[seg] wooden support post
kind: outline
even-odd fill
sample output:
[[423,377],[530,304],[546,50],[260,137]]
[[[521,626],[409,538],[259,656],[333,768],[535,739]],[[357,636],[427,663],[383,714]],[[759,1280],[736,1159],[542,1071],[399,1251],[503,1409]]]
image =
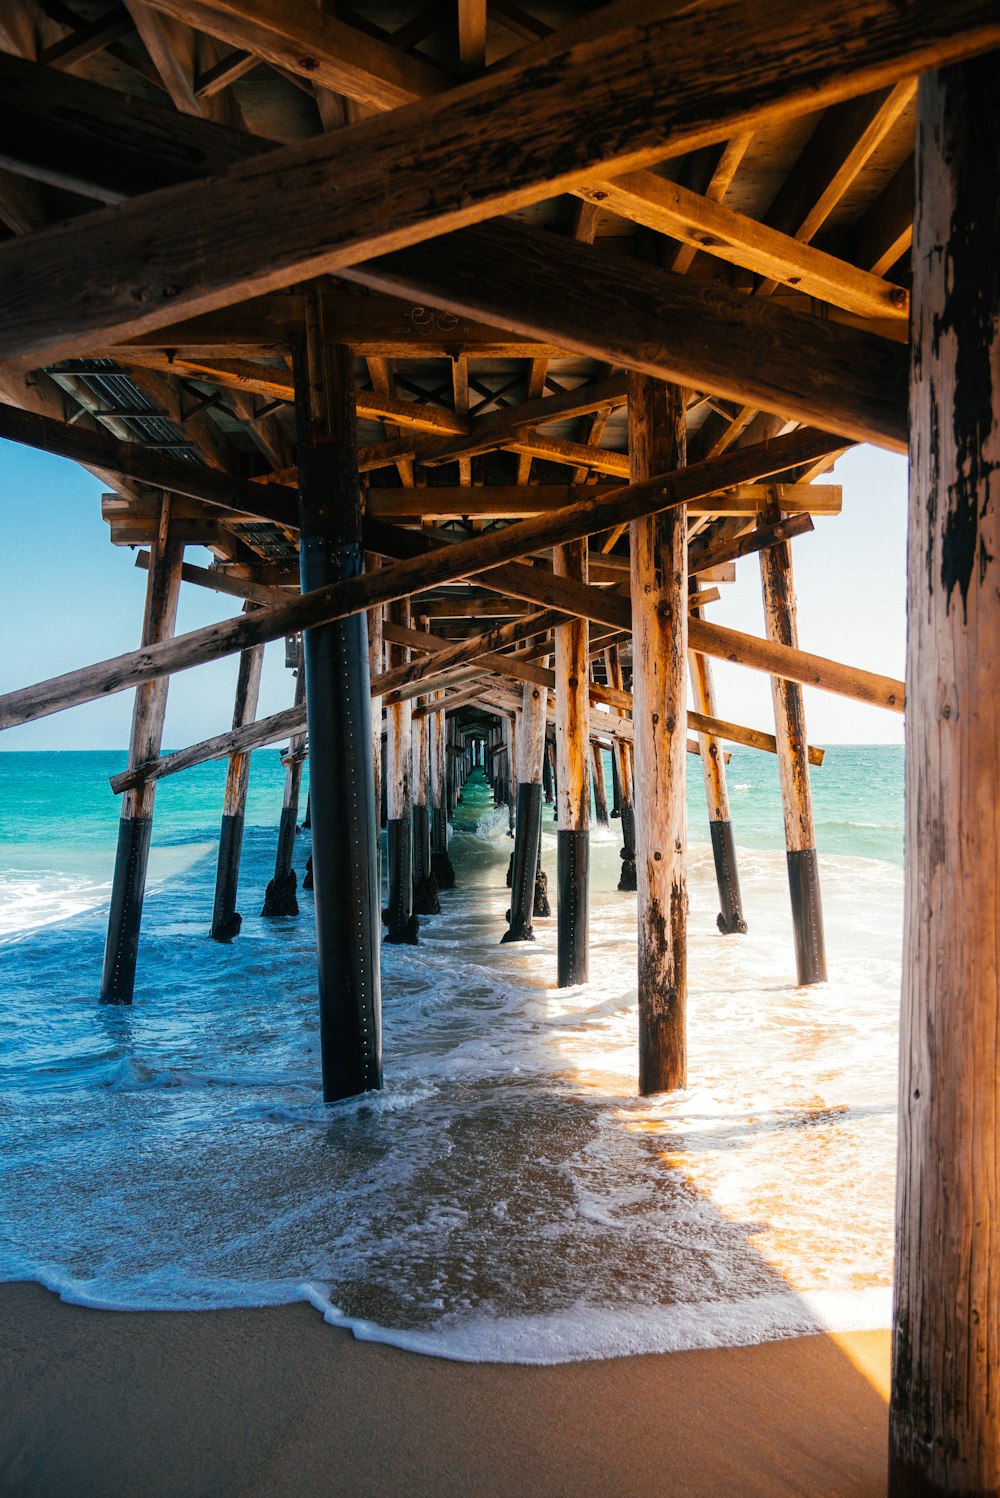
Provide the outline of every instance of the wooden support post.
[[[622,867],[618,888],[622,892],[635,891],[637,887],[633,755],[633,745],[615,737],[613,754],[618,783],[619,807],[623,845],[621,853]],[[623,675],[618,646],[611,646],[604,652],[609,685],[623,691]]]
[[554,801],[553,746],[551,742],[547,737],[545,745],[543,764],[543,794],[545,803],[551,805]]
[[519,740],[520,720],[520,710],[507,715],[503,721],[505,742],[504,765],[504,794],[508,809],[508,835],[513,839],[518,773],[517,749]]
[[592,777],[594,792],[595,813],[597,825],[606,827],[610,826],[606,783],[603,759],[603,750],[595,740],[591,745],[592,765]]
[[[241,930],[242,918],[236,910],[240,862],[251,759],[249,752],[237,752],[229,757],[225,790],[211,931],[211,936],[218,941],[229,942]],[[238,730],[255,720],[265,646],[259,645],[241,653],[237,681],[232,728]]]
[[[386,783],[387,795],[388,903],[384,916],[387,925],[386,942],[392,944],[416,944],[419,926],[413,907],[412,788],[412,702],[407,699],[387,707]],[[388,607],[389,622],[409,628],[411,623],[409,599],[393,601]],[[388,650],[390,668],[405,665],[409,656],[408,647],[390,643]]]
[[[432,870],[440,889],[452,889],[455,885],[455,873],[448,849],[449,793],[448,788],[448,745],[446,719],[443,711],[439,711],[431,718],[431,858]],[[434,694],[439,701],[444,698],[444,692]]]
[[994,55],[920,79],[917,118],[917,215],[914,227],[906,763],[906,876],[895,1291],[889,1480],[890,1498],[994,1498],[1000,1491],[1000,1300],[1000,1134],[996,1093],[1000,1068],[1000,894],[996,678],[1000,633],[1000,55]]
[[[803,985],[826,981],[827,970],[821,899],[810,786],[806,726],[801,685],[773,676],[771,682],[784,819],[798,984]],[[759,553],[767,639],[798,649],[796,609],[790,546],[785,542]],[[781,517],[777,491],[761,514],[762,521],[772,522]]]
[[433,872],[431,858],[430,793],[430,739],[432,720],[425,714],[413,722],[413,760],[415,772],[413,790],[413,911],[416,916],[438,914],[441,910],[437,880]]
[[[101,998],[104,1002],[131,1004],[133,995],[140,925],[151,836],[155,780],[129,790],[123,795],[101,986]],[[143,646],[170,638],[174,633],[184,547],[170,535],[170,499],[163,498],[158,534],[152,551],[147,584],[142,636]],[[128,759],[130,768],[159,756],[166,706],[169,677],[136,688]]]
[[[266,886],[262,917],[296,916],[299,912],[296,892],[297,880],[293,865],[294,847],[297,830],[298,808],[304,758],[305,734],[301,730],[290,737],[288,752],[284,759],[286,771],[273,878]],[[296,676],[293,709],[301,707],[305,700],[305,674],[300,662]]]
[[[557,811],[557,985],[564,988],[589,981],[589,801],[588,752],[589,734],[588,649],[589,625],[585,619],[576,618],[555,628]],[[587,582],[587,546],[584,540],[553,549],[553,571],[555,575]]]
[[612,802],[610,814],[611,818],[621,818],[621,800],[620,783],[617,764],[617,757],[615,753],[613,743],[611,761],[612,783]]
[[540,851],[542,808],[542,773],[546,747],[546,716],[548,690],[538,684],[524,683],[517,750],[518,778],[516,797],[515,840],[512,869],[511,904],[508,913],[508,930],[502,938],[503,943],[534,940],[532,917],[534,912]]
[[[720,904],[717,925],[721,934],[746,934],[747,926],[743,911],[723,751],[720,741],[715,735],[698,733],[698,741],[708,806],[709,824]],[[708,657],[689,651],[690,675],[694,708],[699,714],[717,717],[713,680]],[[690,615],[701,618],[701,610],[695,607]]]
[[[634,522],[630,532],[633,635],[633,740],[635,767],[638,927],[639,1091],[643,1096],[686,1086],[686,750],[687,572],[686,511],[682,508]],[[630,375],[628,410],[630,466],[634,476],[684,466],[686,453],[684,393],[679,387],[660,383],[645,375]]]
[[[381,1087],[380,927],[367,616],[363,613],[307,629],[303,635],[310,759],[310,791],[324,1099],[330,1101]],[[303,592],[360,577],[363,571],[353,351],[332,341],[326,327],[323,294],[312,290],[305,298],[305,336],[294,352],[300,528],[300,573]]]

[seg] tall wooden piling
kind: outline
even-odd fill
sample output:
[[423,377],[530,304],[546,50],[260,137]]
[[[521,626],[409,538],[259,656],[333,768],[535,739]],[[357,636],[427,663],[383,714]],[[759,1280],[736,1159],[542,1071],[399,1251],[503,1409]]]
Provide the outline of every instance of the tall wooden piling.
[[[287,752],[284,756],[285,778],[273,877],[266,886],[262,917],[296,916],[299,912],[297,897],[297,880],[293,865],[294,850],[297,831],[298,809],[305,752],[305,733],[291,735]],[[293,707],[299,707],[305,700],[305,675],[301,662],[296,673]]]
[[[101,1000],[113,1003],[132,1003],[140,926],[151,837],[156,780],[150,780],[123,793],[101,985]],[[183,560],[183,543],[172,537],[170,520],[171,500],[164,496],[156,540],[152,548],[147,583],[142,634],[143,647],[171,637],[174,631]],[[159,757],[169,681],[168,677],[136,687],[128,759],[130,769]]]
[[538,684],[524,683],[517,750],[518,780],[516,795],[515,841],[512,870],[511,903],[508,913],[508,929],[501,940],[505,943],[535,940],[532,919],[534,910],[541,835],[542,803],[542,775],[545,752],[546,717],[548,689]]
[[[709,825],[720,905],[717,926],[722,934],[743,934],[748,930],[743,910],[723,750],[720,740],[713,735],[698,734],[698,742],[708,807]],[[705,716],[717,717],[711,666],[705,656],[690,651],[689,662],[694,709]],[[700,608],[689,611],[695,618],[701,618]]]
[[[637,889],[633,757],[633,745],[615,736],[613,744],[613,756],[618,785],[619,809],[623,845],[621,851],[622,869],[618,886],[620,891],[631,892]],[[604,652],[609,687],[621,691],[625,687],[619,648],[613,645]]]
[[[557,829],[557,985],[563,987],[587,982],[589,974],[589,683],[588,657],[589,627],[587,620],[577,617],[555,628]],[[587,582],[587,544],[584,540],[553,549],[553,570],[555,575]]]
[[603,751],[599,743],[595,741],[591,744],[592,764],[592,779],[594,794],[595,818],[598,825],[606,827],[610,826],[606,781],[604,770]]
[[[413,909],[412,786],[412,698],[393,703],[387,710],[387,733],[386,752],[388,899],[384,917],[387,928],[385,939],[389,944],[416,944],[418,937],[418,921]],[[403,598],[388,605],[388,618],[393,624],[411,628],[410,600]],[[406,646],[390,643],[388,651],[390,669],[407,664],[410,652]]]
[[[826,981],[827,971],[822,909],[808,761],[808,747],[802,686],[783,678],[771,677],[771,684],[783,809],[798,984],[803,985]],[[771,641],[798,648],[796,603],[789,543],[783,542],[760,553],[760,562],[766,634]],[[773,487],[771,500],[761,513],[762,522],[772,523],[780,519],[779,489]]]
[[[431,719],[431,867],[440,889],[452,889],[455,884],[455,872],[449,853],[448,831],[449,817],[449,775],[448,732],[444,710],[435,713]],[[440,700],[445,695],[442,691],[433,695]]]
[[[304,632],[304,649],[310,761],[310,792],[324,1098],[328,1101],[381,1087],[380,936],[376,817],[367,618],[364,612]],[[305,298],[305,337],[295,356],[295,380],[300,532],[300,573],[303,592],[360,575],[363,571],[353,351],[333,341],[327,327],[324,293],[312,290]]]
[[[644,1095],[686,1086],[686,803],[687,523],[685,505],[632,523],[630,530],[633,647],[633,734],[635,765],[638,936],[639,1092]],[[685,464],[685,402],[681,389],[632,372],[628,379],[628,419],[630,470],[633,483]]]
[[424,714],[412,721],[414,778],[413,783],[413,909],[415,916],[437,914],[441,911],[437,880],[433,872],[431,858],[430,792],[430,739],[432,720],[428,714]]
[[[241,930],[242,918],[236,910],[240,862],[251,759],[250,752],[237,752],[229,757],[224,799],[211,930],[212,938],[223,942],[231,940]],[[241,653],[237,679],[232,728],[237,729],[255,721],[265,646],[259,645]]]
[[890,1440],[890,1498],[994,1498],[1000,1491],[1000,1299],[1000,1133],[996,1094],[1000,1067],[1000,895],[996,670],[1000,641],[1000,53],[925,77],[919,85],[911,379],[906,752],[906,869],[896,1261]]

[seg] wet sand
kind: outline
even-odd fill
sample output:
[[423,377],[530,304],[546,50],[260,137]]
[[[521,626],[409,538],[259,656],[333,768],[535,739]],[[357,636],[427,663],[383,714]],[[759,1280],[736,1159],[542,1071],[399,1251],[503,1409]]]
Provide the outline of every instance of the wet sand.
[[105,1313],[68,1306],[36,1285],[1,1285],[0,1290],[0,1494],[7,1498],[345,1498],[506,1498],[510,1495],[652,1498],[884,1498],[889,1333],[808,1337],[758,1346],[536,1367],[454,1363],[360,1342],[326,1325],[310,1306],[188,1313]]

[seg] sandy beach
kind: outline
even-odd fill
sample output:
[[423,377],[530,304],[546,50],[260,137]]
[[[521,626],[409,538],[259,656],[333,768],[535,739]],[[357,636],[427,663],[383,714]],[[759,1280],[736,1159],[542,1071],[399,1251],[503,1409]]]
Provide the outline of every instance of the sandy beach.
[[889,1334],[815,1336],[751,1347],[537,1367],[455,1363],[361,1342],[328,1326],[308,1306],[196,1313],[111,1313],[70,1307],[34,1284],[0,1286],[0,1489],[5,1498],[302,1498],[443,1498],[461,1495],[622,1495],[688,1498],[883,1498]]

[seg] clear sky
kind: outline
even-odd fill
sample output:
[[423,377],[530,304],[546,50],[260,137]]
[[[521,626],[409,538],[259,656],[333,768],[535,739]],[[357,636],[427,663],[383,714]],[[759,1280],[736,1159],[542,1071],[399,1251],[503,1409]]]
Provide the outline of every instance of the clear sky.
[[[112,546],[100,510],[101,484],[73,463],[0,440],[0,486],[4,543],[0,556],[0,693],[136,648],[139,642],[145,585],[131,549]],[[843,515],[816,521],[815,532],[794,542],[800,646],[815,653],[901,678],[904,672],[905,608],[906,463],[904,459],[864,446],[842,457],[831,477],[845,488]],[[119,748],[128,743],[132,693],[126,692],[0,734],[0,750]],[[175,748],[230,728],[237,662],[231,659],[174,676],[170,688],[164,747]],[[823,693],[806,691],[806,714],[810,739],[817,743],[902,742],[902,717]],[[760,728],[774,728],[767,676],[715,661],[719,716]],[[758,562],[752,556],[737,564],[737,581],[706,614],[717,622],[758,634],[763,631]],[[177,630],[184,631],[231,616],[238,610],[234,600],[187,584],[182,589]],[[261,716],[291,705],[293,681],[283,664],[283,643],[267,647],[259,710]],[[207,564],[208,554],[191,548],[187,559]]]

